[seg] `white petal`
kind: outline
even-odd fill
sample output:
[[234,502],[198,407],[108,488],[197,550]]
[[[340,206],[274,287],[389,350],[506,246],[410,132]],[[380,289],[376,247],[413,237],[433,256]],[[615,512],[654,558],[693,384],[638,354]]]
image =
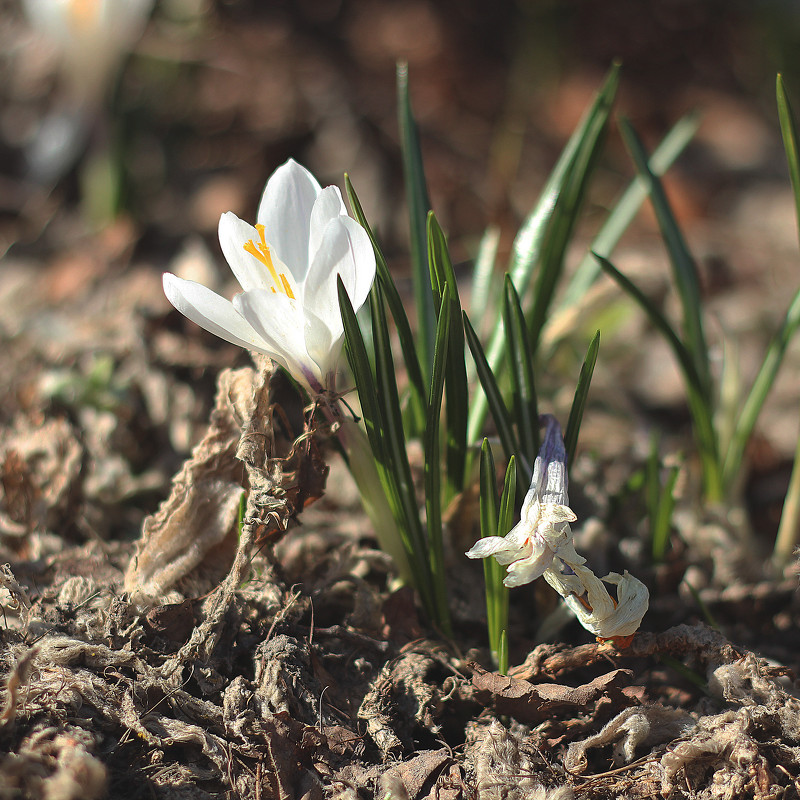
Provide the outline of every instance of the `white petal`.
[[257,221],[265,227],[266,237],[279,259],[288,266],[296,282],[302,283],[309,268],[309,246],[311,215],[317,197],[322,190],[320,185],[309,171],[291,159],[275,171],[268,181],[259,205]]
[[234,307],[232,303],[200,284],[180,278],[166,272],[163,276],[163,285],[166,296],[172,305],[185,316],[206,330],[233,344],[270,355],[269,346],[254,328],[242,316]]
[[591,616],[593,621],[604,620],[613,614],[616,606],[603,582],[587,567],[577,565],[574,569],[586,590],[587,600],[592,609]]
[[526,558],[516,561],[508,567],[507,576],[504,580],[504,586],[513,587],[529,583],[539,577],[553,564],[553,552],[547,547],[534,547],[531,555]]
[[550,524],[570,523],[577,521],[577,516],[568,506],[544,501],[541,505],[540,518],[543,522]]
[[585,565],[586,559],[577,553],[570,538],[553,547],[556,556],[567,565],[574,569],[578,565]]
[[538,518],[538,506],[540,499],[540,486],[543,475],[543,459],[538,455],[534,461],[532,479],[528,490],[523,501],[521,512],[521,518],[525,519],[531,517]]
[[340,216],[346,216],[347,212],[338,187],[334,186],[329,186],[321,190],[317,197],[312,210],[310,220],[308,263],[312,262],[314,256],[320,246],[324,231],[330,221]]
[[617,584],[617,600],[618,604],[613,615],[602,627],[601,631],[598,635],[602,638],[609,638],[619,636],[630,636],[637,631],[649,606],[649,592],[646,586],[626,570],[622,577],[617,573],[611,573],[602,579],[608,583]]
[[311,309],[307,307],[304,310],[305,317],[304,336],[306,349],[311,359],[318,365],[321,374],[326,380],[328,374],[334,372],[340,356],[344,338],[342,329],[335,335],[324,321],[315,315]]
[[526,546],[530,538],[536,535],[535,526],[526,519],[521,519],[506,535],[504,539],[509,549],[514,549],[518,550]]
[[551,503],[565,506],[568,504],[567,483],[566,460],[558,461],[548,462],[546,476],[541,491],[541,499],[543,503]]
[[221,215],[218,229],[220,245],[226,259],[237,280],[244,291],[249,291],[259,288],[268,288],[274,284],[265,265],[254,256],[245,250],[245,245],[250,239],[257,245],[260,241],[259,235],[255,228],[239,218],[233,212],[227,212]]
[[500,550],[507,548],[506,538],[493,536],[491,537],[485,537],[477,541],[470,550],[466,552],[466,556],[471,559],[484,558],[494,555]]
[[306,349],[304,332],[305,319],[296,301],[291,300],[282,293],[274,293],[268,289],[256,289],[234,297],[234,306],[253,327],[263,340],[276,354],[275,360],[284,366],[299,381],[309,387],[309,376],[313,376],[321,384],[322,376],[317,365],[310,357]]
[[575,572],[565,573],[553,567],[549,567],[543,574],[544,580],[566,600],[573,594],[581,595],[585,592],[585,588]]
[[[366,230],[356,221],[348,217],[341,217],[340,222],[347,230],[352,256],[352,260],[341,266],[339,273],[356,312],[364,304],[375,280],[376,268],[375,252]],[[351,265],[353,272],[349,273],[343,268]]]
[[[365,232],[352,220],[346,217],[337,217],[326,225],[319,248],[314,257],[303,288],[304,304],[326,323],[336,338],[343,330],[338,300],[336,276],[340,274],[356,311],[363,303],[375,276],[374,253]],[[368,250],[364,245],[363,240],[350,228],[354,224],[366,239]]]

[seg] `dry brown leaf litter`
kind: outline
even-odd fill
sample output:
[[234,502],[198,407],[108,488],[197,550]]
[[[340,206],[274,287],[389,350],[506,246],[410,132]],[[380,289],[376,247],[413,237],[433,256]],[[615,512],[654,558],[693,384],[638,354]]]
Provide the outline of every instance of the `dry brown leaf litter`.
[[[2,647],[5,676],[0,736],[6,755],[0,763],[4,797],[91,798],[104,796],[211,797],[226,793],[241,797],[425,797],[536,798],[603,797],[772,798],[792,796],[800,769],[800,702],[777,682],[787,671],[770,666],[707,627],[682,625],[656,634],[642,633],[621,653],[609,645],[539,645],[509,677],[494,674],[434,642],[408,639],[423,628],[410,622],[407,592],[392,596],[372,590],[379,614],[349,615],[349,623],[316,627],[312,613],[324,614],[326,595],[340,602],[346,561],[307,593],[284,584],[278,563],[257,553],[256,538],[267,551],[303,509],[295,498],[320,494],[320,471],[311,474],[313,492],[299,486],[295,459],[303,452],[268,435],[276,409],[270,398],[270,371],[223,372],[210,429],[173,484],[173,494],[144,525],[144,536],[124,575],[107,564],[104,579],[65,574],[45,593],[7,567],[1,573],[6,621]],[[708,694],[684,709],[660,702],[646,684],[661,656],[679,658],[708,680]],[[237,503],[245,485],[249,501],[240,537],[236,538],[236,516],[185,498],[215,479]],[[176,564],[158,555],[194,552]],[[219,542],[233,536],[224,564]],[[276,456],[275,446],[282,446],[290,458]]]

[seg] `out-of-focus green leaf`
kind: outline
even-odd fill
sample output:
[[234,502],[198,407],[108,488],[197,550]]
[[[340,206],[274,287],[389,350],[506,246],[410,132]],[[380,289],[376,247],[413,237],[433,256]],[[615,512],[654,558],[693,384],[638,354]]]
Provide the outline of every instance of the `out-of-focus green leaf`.
[[[612,253],[614,248],[635,217],[648,194],[648,186],[644,178],[638,175],[631,182],[606,219],[593,241],[590,248],[575,272],[560,302],[560,308],[566,308],[579,302],[601,272],[600,266],[592,254],[597,253],[608,258]],[[677,159],[695,135],[699,126],[700,119],[698,114],[693,113],[684,117],[671,129],[651,155],[648,164],[652,174],[663,176]]]
[[[542,325],[563,265],[563,256],[571,234],[607,129],[610,113],[619,83],[619,66],[614,64],[594,102],[567,144],[551,174],[536,206],[515,237],[508,273],[523,302],[536,266],[540,265],[533,302],[534,308],[528,319],[531,348],[534,356]],[[485,357],[491,370],[499,376],[505,355],[506,341],[503,325],[499,321],[490,338]],[[488,411],[487,400],[479,395],[471,405],[467,439],[471,442],[478,438]]]
[[789,343],[800,325],[800,290],[795,295],[780,329],[770,343],[761,366],[739,416],[732,440],[724,459],[723,474],[723,484],[729,488],[735,481],[741,466],[746,446],[751,436],[758,417],[768,394],[774,382]]
[[648,164],[648,154],[631,124],[624,117],[620,122],[620,130],[638,171],[647,184],[651,200],[672,267],[675,284],[681,301],[684,332],[683,341],[693,360],[701,389],[708,405],[712,403],[712,388],[708,352],[702,322],[702,307],[699,280],[695,263],[675,218],[659,177],[653,173]]
[[716,435],[713,425],[713,408],[705,391],[703,382],[697,372],[695,361],[686,347],[660,312],[646,296],[625,276],[620,272],[606,259],[598,255],[594,254],[607,274],[611,276],[643,309],[656,329],[661,333],[672,350],[683,374],[687,390],[687,398],[694,425],[695,436],[703,468],[704,488],[705,498],[716,503],[723,495],[722,472]]
[[495,269],[500,238],[500,229],[496,226],[490,226],[484,233],[481,239],[473,271],[470,294],[470,312],[474,315],[478,313],[493,316],[492,299],[493,280]]
[[786,93],[782,76],[779,72],[776,81],[776,89],[778,110],[781,130],[795,202],[798,226],[800,229],[800,156],[798,152],[798,145],[797,126],[789,99]]

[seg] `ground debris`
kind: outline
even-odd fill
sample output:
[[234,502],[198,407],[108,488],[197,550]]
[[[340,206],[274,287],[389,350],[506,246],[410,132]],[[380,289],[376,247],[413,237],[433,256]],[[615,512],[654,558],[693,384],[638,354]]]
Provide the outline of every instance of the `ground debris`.
[[620,691],[621,687],[629,682],[633,675],[632,671],[620,669],[594,679],[591,683],[577,687],[572,687],[549,683],[534,684],[508,676],[488,672],[476,664],[470,664],[473,673],[472,684],[476,690],[475,697],[481,704],[494,709],[498,714],[512,716],[522,723],[535,723],[551,718],[555,715],[579,711],[587,712],[589,704],[593,704],[601,698],[605,698],[618,706],[630,704],[631,700]]
[[507,729],[494,719],[488,726],[472,726],[468,732],[467,761],[474,773],[474,786],[481,800],[573,800],[574,793],[562,778],[562,786],[556,785],[549,789],[544,784],[544,776],[548,771],[542,758],[525,738]]

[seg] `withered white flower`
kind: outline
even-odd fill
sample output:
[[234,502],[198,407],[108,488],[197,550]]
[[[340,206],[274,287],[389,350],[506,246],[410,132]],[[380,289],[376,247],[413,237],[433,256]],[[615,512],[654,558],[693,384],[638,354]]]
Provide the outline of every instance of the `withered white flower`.
[[374,280],[376,265],[373,247],[364,229],[348,216],[338,187],[331,186],[323,189],[308,170],[291,159],[273,173],[264,190],[254,227],[229,212],[222,215],[219,226],[219,239],[224,254],[243,291],[230,302],[204,286],[166,273],[163,280],[166,296],[179,311],[200,326],[231,343],[266,355],[282,366],[314,395],[334,387],[334,377],[343,342],[344,332],[338,301],[337,279],[339,275],[356,311],[364,303]]
[[[600,639],[613,639],[630,637],[637,631],[648,608],[649,592],[646,586],[626,570],[623,576],[613,571],[600,580],[588,567],[578,565],[565,568],[563,573],[551,568],[544,572],[544,578],[562,597],[584,627]],[[604,583],[616,585],[616,601],[611,597]]]
[[552,565],[554,557],[558,557],[571,564],[583,564],[585,560],[574,551],[570,523],[578,518],[568,506],[566,456],[560,427],[556,419],[550,415],[543,415],[546,425],[543,443],[534,463],[532,481],[522,505],[520,522],[504,537],[486,537],[478,541],[465,555],[472,559],[494,556],[500,564],[508,567],[504,584],[509,587],[522,585],[538,578]]
[[[543,415],[539,418],[546,423],[545,436],[534,466],[532,483],[523,503],[520,522],[504,537],[486,537],[477,542],[466,555],[471,558],[495,557],[500,564],[509,566],[504,584],[510,587],[522,585],[542,576],[562,597],[584,627],[600,639],[625,640],[636,632],[648,607],[649,593],[645,585],[626,571],[623,575],[612,572],[601,580],[585,565],[585,559],[575,552],[570,525],[577,517],[568,506],[566,454],[560,427],[553,416]],[[617,586],[616,600],[607,592],[606,583]]]

